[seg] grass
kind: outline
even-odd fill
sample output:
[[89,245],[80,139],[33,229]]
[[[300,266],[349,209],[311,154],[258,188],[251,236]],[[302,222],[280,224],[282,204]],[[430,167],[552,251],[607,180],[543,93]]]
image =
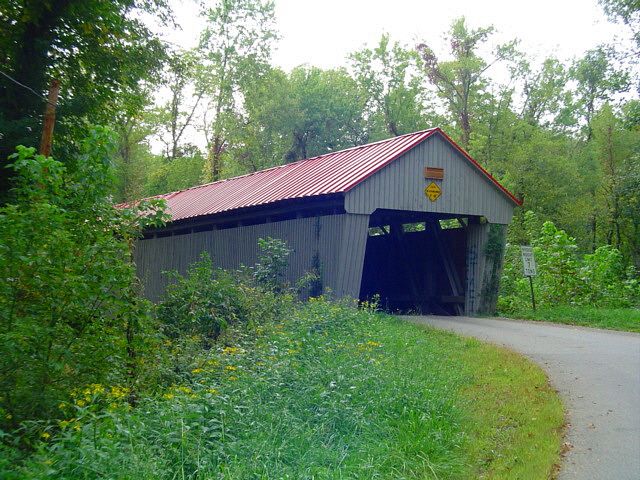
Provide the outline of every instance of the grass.
[[[233,346],[211,350],[196,358],[186,381],[142,402],[137,408],[93,411],[90,405],[78,406],[75,420],[61,428],[47,430],[51,436],[41,443],[34,454],[11,473],[15,478],[98,479],[181,479],[529,479],[551,479],[559,453],[564,408],[540,369],[530,362],[503,349],[431,329],[415,326],[394,318],[316,300],[291,312],[286,322],[258,327],[256,333],[233,331]],[[0,477],[11,478],[10,473],[0,471]],[[15,462],[3,462],[10,469]]]
[[561,442],[563,423],[563,406],[555,391],[549,388],[546,376],[539,367],[508,350],[486,345],[472,339],[467,341],[468,345],[463,358],[464,364],[475,371],[473,382],[462,390],[462,396],[468,403],[466,407],[471,417],[467,455],[472,459],[470,473],[466,478],[499,479],[539,479],[552,478],[557,467],[553,462],[558,459],[558,449]]
[[538,308],[535,312],[530,309],[524,309],[509,313],[500,313],[511,318],[534,320],[604,329],[634,332],[640,333],[640,309],[632,308],[603,308],[587,307],[565,306],[556,306]]

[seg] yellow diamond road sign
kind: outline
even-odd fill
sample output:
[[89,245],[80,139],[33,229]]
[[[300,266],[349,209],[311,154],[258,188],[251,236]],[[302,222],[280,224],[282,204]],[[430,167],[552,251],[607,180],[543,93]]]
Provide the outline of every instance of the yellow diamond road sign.
[[440,187],[436,184],[436,183],[432,182],[425,188],[424,192],[426,196],[429,200],[433,202],[437,200],[441,195],[442,192]]

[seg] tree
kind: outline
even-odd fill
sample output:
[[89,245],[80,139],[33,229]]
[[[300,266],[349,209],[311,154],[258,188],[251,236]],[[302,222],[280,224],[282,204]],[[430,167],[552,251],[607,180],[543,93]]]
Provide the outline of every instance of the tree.
[[[292,128],[297,109],[297,101],[291,93],[291,88],[288,75],[278,68],[272,67],[263,75],[243,84],[242,88],[245,114],[232,142],[232,147],[230,155],[234,161],[227,166],[227,174],[240,174],[248,172],[252,172],[284,163],[286,153],[292,145]],[[236,171],[231,170],[232,165],[236,167]]]
[[206,167],[206,160],[199,151],[193,154],[179,157],[170,162],[159,156],[151,156],[145,163],[146,169],[145,182],[143,186],[144,195],[149,196],[185,189],[202,183],[203,173]]
[[637,0],[599,0],[600,4],[609,18],[614,21],[621,21],[630,28],[634,40],[636,44],[636,48],[640,49],[640,2]]
[[[503,173],[501,177],[517,196],[524,200],[524,209],[535,211],[542,219],[551,219],[562,227],[585,236],[586,216],[591,204],[587,191],[589,187],[589,175],[582,175],[579,166],[581,158],[576,158],[572,140],[564,135],[550,131],[523,125],[528,129],[526,136],[520,135],[501,166]],[[524,210],[518,210],[512,228],[515,232],[521,230]]]
[[469,148],[473,126],[473,115],[482,94],[487,85],[487,80],[484,76],[485,72],[497,62],[513,58],[515,51],[515,41],[496,47],[493,60],[488,61],[478,55],[478,50],[489,38],[494,31],[493,27],[469,29],[466,24],[464,17],[454,21],[447,37],[449,42],[452,60],[446,61],[439,61],[433,50],[426,43],[419,44],[417,48],[423,60],[428,80],[436,89],[439,96],[443,99],[460,135],[460,142],[464,149]]
[[322,154],[335,150],[364,143],[366,139],[363,113],[364,97],[356,83],[344,69],[324,70],[317,68],[297,67],[288,75],[276,68],[269,69],[268,73],[243,87],[244,108],[245,112],[241,119],[242,123],[236,135],[229,138],[229,155],[240,168],[236,173],[242,173]]
[[156,126],[156,136],[164,145],[163,156],[169,162],[186,154],[192,156],[197,148],[190,144],[184,142],[185,134],[195,123],[195,115],[204,95],[205,90],[203,85],[194,85],[198,68],[196,51],[185,52],[175,51],[169,55],[162,82],[169,90],[169,100],[163,105],[155,109],[152,121]]
[[362,119],[363,103],[356,84],[344,69],[324,70],[313,68],[298,67],[292,71],[289,77],[289,90],[295,106],[289,113],[287,130],[291,142],[289,150],[285,154],[286,161],[293,161],[318,155],[356,145],[362,142]]
[[384,34],[374,49],[365,48],[350,55],[354,76],[361,90],[366,93],[366,114],[370,140],[377,140],[416,131],[426,127],[421,97],[425,93],[421,87],[419,74],[420,59],[416,52],[406,49],[397,42],[391,44],[389,35]]
[[148,139],[152,131],[142,120],[143,113],[138,112],[131,115],[122,115],[115,119],[113,127],[116,145],[114,159],[115,174],[114,179],[114,201],[121,202],[135,200],[143,197],[146,193],[144,189],[146,178],[148,174],[148,160],[151,155],[148,143]]
[[275,30],[274,3],[268,0],[219,0],[215,6],[207,9],[205,13],[208,23],[200,42],[200,50],[204,57],[202,73],[199,82],[209,96],[209,103],[203,122],[203,129],[207,142],[209,168],[208,174],[209,180],[217,180],[221,176],[223,155],[228,146],[228,134],[238,122],[238,103],[241,103],[240,90],[242,83],[264,72],[271,52],[272,43],[278,37]]
[[603,226],[601,234],[601,242],[619,249],[628,236],[624,229],[626,223],[623,214],[626,204],[633,202],[633,196],[629,198],[625,187],[633,177],[633,171],[628,170],[632,163],[638,164],[633,158],[640,146],[640,137],[637,131],[631,131],[624,128],[621,120],[615,113],[609,104],[605,104],[593,119],[593,147],[599,163],[600,177],[597,194],[597,198],[602,205],[600,209],[602,217],[600,222]]
[[[53,0],[45,2],[26,0],[6,0],[0,4],[0,65],[3,73],[11,77],[0,76],[0,81],[3,87],[0,94],[0,129],[3,133],[0,143],[0,169],[4,166],[15,145],[35,145],[39,140],[44,97],[52,79],[59,79],[62,85],[57,117],[55,151],[61,152],[74,148],[73,135],[86,130],[85,119],[90,117],[93,122],[108,122],[120,106],[115,99],[125,95],[131,102],[129,109],[139,108],[146,100],[140,90],[140,80],[152,78],[162,62],[163,46],[139,18],[143,12],[154,14],[166,22],[171,14],[164,0]],[[6,175],[1,175],[0,194],[5,194],[8,186]],[[72,156],[59,155],[64,159]]]
[[627,131],[633,133],[635,139],[631,153],[623,164],[622,181],[620,185],[623,229],[622,234],[624,239],[623,252],[640,272],[640,213],[640,160],[640,100],[630,100],[622,107],[622,124]]
[[537,70],[532,71],[527,63],[523,88],[523,95],[524,99],[520,115],[528,124],[540,126],[553,123],[560,112],[566,97],[566,87],[568,76],[564,66],[556,58],[547,58]]
[[629,84],[628,74],[615,68],[612,61],[612,51],[603,45],[587,52],[584,57],[574,62],[570,70],[570,75],[577,83],[575,91],[576,100],[573,108],[578,116],[584,121],[587,142],[591,139],[592,133],[591,122],[595,113],[601,105],[610,100],[614,94],[628,90]]

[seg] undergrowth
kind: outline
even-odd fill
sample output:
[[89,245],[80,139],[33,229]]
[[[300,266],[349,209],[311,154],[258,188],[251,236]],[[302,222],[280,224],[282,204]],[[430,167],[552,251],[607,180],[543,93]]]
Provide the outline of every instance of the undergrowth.
[[[194,356],[183,381],[143,400],[134,409],[118,397],[122,393],[100,384],[76,391],[75,401],[65,407],[69,418],[54,424],[38,423],[40,442],[26,459],[20,451],[4,447],[0,478],[41,479],[136,479],[371,478],[547,478],[557,457],[562,409],[538,367],[498,349],[438,331],[422,329],[385,315],[317,299],[292,309],[285,320],[246,327],[238,325],[222,333],[215,346]],[[535,466],[534,475],[523,477],[522,461]]]

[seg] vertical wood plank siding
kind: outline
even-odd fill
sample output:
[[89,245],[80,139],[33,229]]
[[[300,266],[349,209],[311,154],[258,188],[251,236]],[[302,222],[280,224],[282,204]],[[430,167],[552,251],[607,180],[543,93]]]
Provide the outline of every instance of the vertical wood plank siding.
[[368,231],[369,215],[363,215],[347,214],[342,216],[344,217],[344,223],[338,264],[339,268],[337,280],[335,284],[336,295],[339,297],[348,296],[356,299],[359,297]]
[[251,266],[255,264],[259,255],[257,240],[268,236],[285,240],[292,250],[287,275],[292,283],[312,268],[314,254],[318,254],[322,267],[324,285],[329,287],[339,295],[358,295],[368,224],[368,215],[333,215],[298,219],[248,226],[143,240],[137,243],[134,255],[139,275],[145,287],[145,296],[152,300],[159,300],[168,282],[167,278],[162,272],[176,270],[184,275],[189,264],[194,263],[205,250],[211,255],[215,266],[227,269],[236,269],[243,265]]
[[481,298],[486,262],[485,249],[488,241],[490,225],[488,223],[482,224],[470,223],[467,228],[467,252],[466,256],[467,270],[465,294],[465,314],[472,315],[479,313],[481,308]]
[[[495,185],[481,174],[457,151],[439,135],[434,135],[348,192],[345,199],[345,208],[348,213],[369,214],[379,208],[464,215],[485,216],[491,223],[508,224],[513,216],[513,205]],[[439,185],[442,190],[441,197],[434,202],[426,198],[423,190],[432,181]],[[444,168],[444,180],[426,180],[424,177],[424,170],[426,166]]]
[[500,255],[487,252],[487,246],[490,240],[492,228],[498,228],[493,241],[499,241],[504,245],[506,241],[507,225],[498,225],[471,223],[467,229],[467,251],[466,255],[467,269],[467,281],[465,297],[465,311],[467,315],[486,314],[491,314],[495,312],[498,295],[499,280],[502,272],[504,252]]

